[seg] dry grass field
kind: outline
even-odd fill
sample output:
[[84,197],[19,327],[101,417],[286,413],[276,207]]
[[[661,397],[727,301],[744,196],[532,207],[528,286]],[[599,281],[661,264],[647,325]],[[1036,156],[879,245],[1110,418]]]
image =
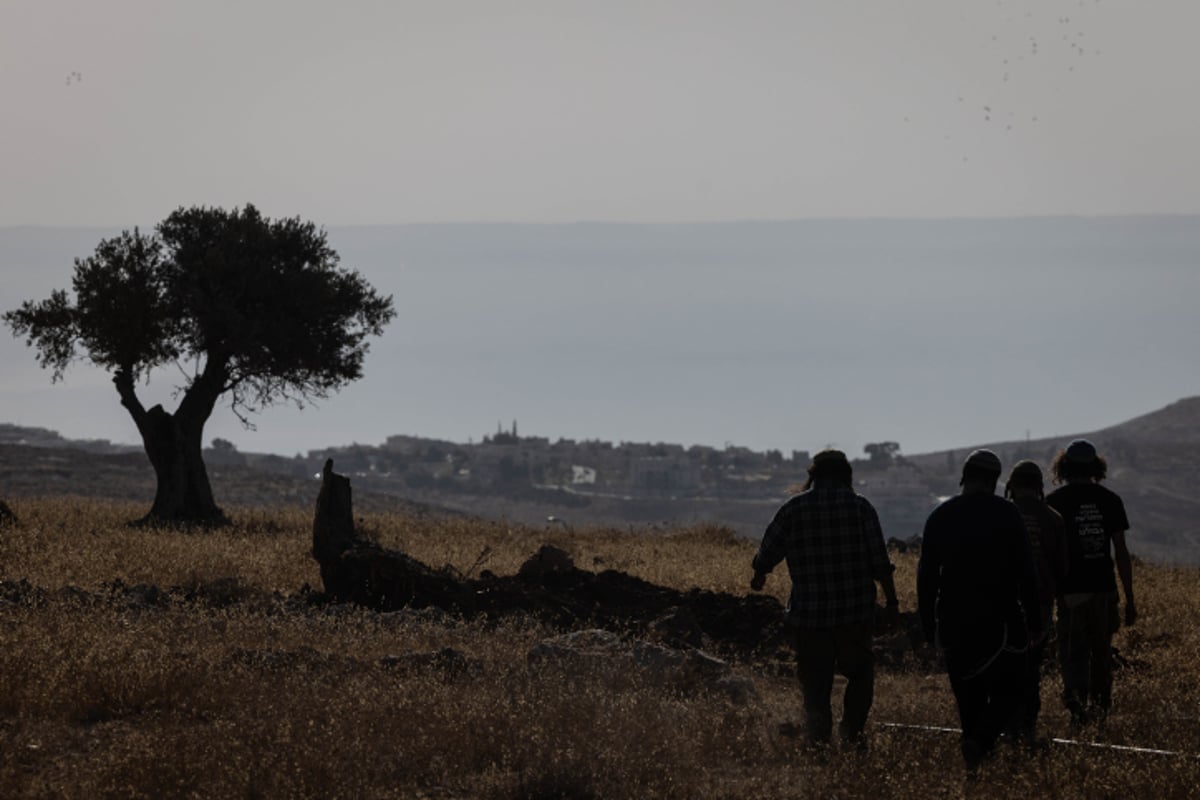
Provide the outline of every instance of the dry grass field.
[[[972,783],[966,782],[954,734],[885,726],[885,722],[950,727],[957,721],[945,676],[913,660],[879,670],[868,753],[809,752],[783,731],[803,719],[798,688],[779,662],[734,662],[733,673],[753,685],[749,698],[667,684],[623,661],[574,669],[529,660],[530,648],[555,633],[529,617],[465,621],[426,611],[377,612],[321,602],[316,564],[309,556],[311,511],[230,509],[235,525],[212,534],[130,528],[142,507],[81,498],[27,498],[10,502],[21,523],[0,531],[0,797],[575,798],[935,798],[939,797],[1194,798],[1200,786],[1200,572],[1138,565],[1135,576],[1142,619],[1116,639],[1126,666],[1117,673],[1114,712],[1104,725],[1069,734],[1053,676],[1044,681],[1043,727],[1048,736],[1185,753],[1179,756],[1062,743],[1035,757],[1008,747]],[[377,540],[436,567],[510,574],[543,543],[563,547],[582,569],[616,569],[665,586],[745,594],[754,544],[709,528],[652,532],[535,530],[471,520],[372,514],[361,521]],[[915,556],[894,554],[903,610],[914,608]],[[767,584],[782,601],[788,580],[780,571]]]

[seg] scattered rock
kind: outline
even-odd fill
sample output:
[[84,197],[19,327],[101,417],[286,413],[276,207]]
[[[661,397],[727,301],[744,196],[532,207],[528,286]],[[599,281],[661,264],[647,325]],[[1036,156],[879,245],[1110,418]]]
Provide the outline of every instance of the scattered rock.
[[156,586],[149,584],[138,584],[125,588],[124,601],[127,608],[148,608],[166,606],[168,598],[165,593]]
[[89,592],[73,585],[68,585],[54,592],[54,599],[60,601],[77,604],[83,606],[93,606],[97,601],[96,596]]
[[725,695],[734,705],[748,705],[758,700],[759,696],[755,684],[748,678],[731,675],[719,679],[712,684],[712,689]]
[[448,626],[455,620],[448,613],[439,608],[432,606],[421,608],[406,608],[381,613],[379,617],[381,624],[391,627],[403,627],[411,624]]
[[527,658],[530,664],[566,663],[576,666],[587,664],[598,666],[608,664],[623,651],[624,645],[619,636],[611,631],[600,629],[585,629],[575,631],[537,643],[528,651]]
[[543,545],[537,552],[523,563],[518,572],[519,576],[525,578],[539,578],[549,573],[564,572],[574,569],[574,562],[570,555],[562,549],[549,545]]
[[0,580],[0,603],[35,607],[43,605],[46,599],[46,591],[31,584],[24,578],[18,581],[8,581]]
[[8,526],[15,526],[19,523],[15,514],[7,504],[0,500],[0,528]]
[[649,631],[654,637],[666,643],[677,647],[682,646],[694,648],[701,648],[704,644],[704,633],[693,612],[685,607],[675,607],[670,609],[664,614],[650,622]]
[[450,646],[437,651],[417,652],[382,657],[379,661],[380,666],[390,670],[400,671],[405,673],[417,671],[435,671],[441,673],[449,681],[461,675],[480,671],[482,665]]
[[678,650],[639,640],[633,645],[630,655],[635,664],[659,673],[673,673],[686,681],[714,681],[730,674],[731,668],[728,663],[696,649]]
[[310,647],[303,647],[296,650],[252,649],[240,648],[232,651],[230,659],[236,663],[255,669],[270,671],[292,670],[297,668],[318,669],[327,669],[334,664],[335,658]]
[[543,640],[532,647],[527,654],[528,662],[535,667],[562,666],[576,672],[585,670],[601,674],[626,674],[633,668],[646,680],[682,693],[715,692],[726,696],[735,703],[745,704],[758,696],[752,681],[732,675],[732,667],[726,662],[697,649],[676,649],[643,640],[625,641],[615,633],[601,629],[586,629]]

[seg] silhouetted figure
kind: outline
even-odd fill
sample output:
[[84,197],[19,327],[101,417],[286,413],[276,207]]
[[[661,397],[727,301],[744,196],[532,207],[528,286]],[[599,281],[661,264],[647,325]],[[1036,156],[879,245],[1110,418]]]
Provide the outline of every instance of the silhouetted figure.
[[831,697],[835,671],[847,677],[839,732],[843,743],[860,745],[873,698],[874,666],[872,639],[877,581],[886,595],[888,622],[893,625],[898,618],[898,605],[890,563],[876,511],[868,500],[853,491],[852,468],[844,453],[826,449],[813,456],[804,490],[781,506],[766,531],[753,563],[752,590],[762,590],[768,573],[785,557],[792,583],[787,616],[796,643],[798,675],[804,698],[808,738],[815,744],[829,743],[832,731]]
[[1028,642],[1042,635],[1036,580],[1023,522],[1016,506],[994,494],[1002,470],[998,457],[989,450],[976,450],[969,455],[962,469],[961,493],[941,503],[929,516],[924,531],[922,552],[918,567],[918,605],[925,639],[940,644],[958,709],[962,731],[961,748],[969,773],[992,753],[997,739],[1020,704]]
[[1065,521],[1069,563],[1062,585],[1058,613],[1058,626],[1065,704],[1076,725],[1106,716],[1111,704],[1112,680],[1112,638],[1119,626],[1118,596],[1114,572],[1114,558],[1126,599],[1125,624],[1133,625],[1137,615],[1133,592],[1131,560],[1124,533],[1130,527],[1121,498],[1098,483],[1107,476],[1107,464],[1090,441],[1082,439],[1074,441],[1053,460],[1051,470],[1055,483],[1066,483],[1046,497],[1046,502],[1060,513]]
[[1041,708],[1040,681],[1052,621],[1054,602],[1067,568],[1067,550],[1063,518],[1044,501],[1042,470],[1034,461],[1024,460],[1014,465],[1006,484],[1005,495],[1016,505],[1022,516],[1037,577],[1042,635],[1031,642],[1027,659],[1022,702],[1018,712],[1012,721],[1010,731],[1030,745],[1040,744],[1036,737],[1036,721]]

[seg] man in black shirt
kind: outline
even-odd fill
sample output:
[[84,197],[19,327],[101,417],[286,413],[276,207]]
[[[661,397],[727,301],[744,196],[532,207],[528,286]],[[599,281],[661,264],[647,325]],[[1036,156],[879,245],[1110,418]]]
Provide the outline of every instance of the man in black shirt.
[[925,639],[942,647],[962,726],[961,750],[970,772],[992,753],[997,738],[1019,706],[1029,634],[1040,635],[1041,616],[1035,578],[1024,526],[1017,507],[994,494],[1001,469],[999,458],[989,450],[976,450],[967,459],[962,470],[961,493],[937,506],[926,522],[918,571],[918,603]]
[[1130,527],[1121,498],[1098,483],[1107,476],[1107,465],[1090,441],[1078,439],[1057,455],[1050,469],[1056,483],[1066,483],[1046,497],[1046,502],[1061,514],[1065,522],[1069,566],[1060,588],[1058,623],[1065,704],[1075,725],[1106,716],[1111,704],[1112,680],[1112,638],[1120,624],[1113,559],[1125,594],[1125,623],[1132,626],[1137,616],[1133,592],[1131,560],[1124,533]]

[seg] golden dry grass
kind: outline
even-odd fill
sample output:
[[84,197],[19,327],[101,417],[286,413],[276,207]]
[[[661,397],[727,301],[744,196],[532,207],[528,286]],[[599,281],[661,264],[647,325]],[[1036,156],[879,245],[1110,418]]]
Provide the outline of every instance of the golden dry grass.
[[[880,670],[868,754],[809,753],[779,734],[779,723],[802,720],[795,682],[767,665],[740,664],[736,672],[754,683],[759,698],[740,706],[721,693],[675,691],[630,668],[567,670],[530,665],[527,650],[550,633],[524,618],[489,624],[306,603],[300,587],[320,583],[309,549],[311,512],[233,509],[234,527],[204,534],[127,527],[140,509],[92,500],[45,498],[13,503],[22,526],[0,530],[0,577],[12,591],[0,603],[0,797],[366,797],[603,798],[756,797],[923,798],[938,797],[1190,797],[1200,783],[1200,760],[1058,745],[1037,759],[1006,750],[973,785],[965,782],[955,736],[886,728],[884,722],[953,726],[957,720],[945,675]],[[384,514],[365,516],[361,524],[381,541],[432,565],[510,573],[543,543],[564,547],[585,569],[615,568],[663,585],[744,593],[754,545],[710,526],[656,534],[615,530],[543,531],[469,520],[434,520]],[[1114,713],[1102,729],[1087,729],[1082,738],[1175,751],[1200,753],[1200,637],[1193,619],[1200,600],[1198,572],[1139,565],[1136,576],[1142,619],[1116,641],[1133,666],[1118,673]],[[1068,736],[1055,679],[1045,682],[1043,724],[1049,735]],[[162,603],[137,602],[112,586],[117,582],[189,589]],[[914,608],[915,559],[896,555],[902,608]],[[462,654],[460,661],[404,657],[446,649]],[[788,582],[780,573],[767,587],[782,599]],[[40,590],[11,588],[22,579]]]

